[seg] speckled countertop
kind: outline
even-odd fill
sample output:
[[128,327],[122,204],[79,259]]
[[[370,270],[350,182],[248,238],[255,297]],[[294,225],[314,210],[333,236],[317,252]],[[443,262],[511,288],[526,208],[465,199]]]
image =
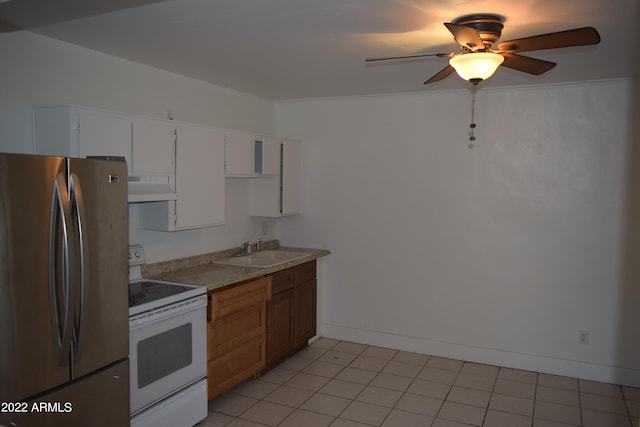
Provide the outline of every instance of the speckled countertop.
[[150,264],[142,266],[141,271],[143,277],[148,278],[206,286],[209,291],[222,288],[236,283],[270,274],[275,272],[311,261],[330,254],[329,250],[302,248],[280,247],[278,240],[274,240],[263,243],[263,250],[285,250],[306,253],[307,256],[275,266],[267,268],[247,267],[217,264],[212,261],[232,256],[238,252],[238,248],[207,254]]

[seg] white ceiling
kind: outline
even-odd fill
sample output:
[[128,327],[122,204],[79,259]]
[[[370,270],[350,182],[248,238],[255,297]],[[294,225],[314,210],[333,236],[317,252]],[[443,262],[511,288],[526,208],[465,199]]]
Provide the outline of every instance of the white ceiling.
[[[585,26],[594,26],[600,33],[602,41],[599,45],[531,52],[526,55],[557,62],[559,66],[540,76],[533,76],[502,67],[483,85],[504,86],[629,77],[637,73],[640,8],[638,0],[231,0],[166,0],[36,28],[31,31],[99,51],[269,99],[284,99],[407,92],[463,88],[468,84],[454,74],[441,82],[423,86],[424,81],[447,65],[447,58],[433,58],[365,64],[365,57],[453,51],[457,48],[450,33],[442,24],[462,15],[473,13],[496,13],[506,18],[501,40],[505,40]],[[156,0],[137,0],[138,4]],[[11,0],[9,4],[27,0]]]

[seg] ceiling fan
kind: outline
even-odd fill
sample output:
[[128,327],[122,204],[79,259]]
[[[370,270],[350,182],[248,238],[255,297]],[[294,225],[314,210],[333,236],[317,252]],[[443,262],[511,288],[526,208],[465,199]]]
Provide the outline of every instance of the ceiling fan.
[[443,80],[455,71],[464,79],[469,81],[475,85],[491,76],[500,65],[534,75],[539,75],[555,67],[557,63],[521,55],[520,52],[598,44],[601,40],[598,31],[591,27],[584,27],[501,42],[495,46],[501,35],[503,27],[504,17],[494,14],[473,14],[460,17],[449,23],[443,23],[452,34],[460,48],[460,52],[418,54],[401,56],[366,58],[366,62],[417,58],[433,56],[450,58],[449,65],[423,83],[427,84]]

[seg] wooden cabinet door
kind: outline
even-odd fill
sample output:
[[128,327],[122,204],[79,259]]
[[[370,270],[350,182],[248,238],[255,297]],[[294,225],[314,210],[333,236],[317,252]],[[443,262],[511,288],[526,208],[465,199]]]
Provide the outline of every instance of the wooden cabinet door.
[[273,296],[267,307],[267,367],[279,363],[288,357],[294,348],[293,319],[293,312],[294,308],[293,299],[293,290],[290,289]]
[[316,333],[316,301],[317,281],[314,279],[300,284],[296,284],[294,291],[294,320],[293,324],[294,338],[294,346],[296,350],[306,346],[308,342]]
[[266,362],[267,301],[271,298],[271,277],[264,277],[223,290],[208,292],[209,304],[207,312],[208,326],[207,346],[208,356],[207,366],[208,398],[212,399],[264,369]]
[[209,360],[208,365],[208,399],[210,400],[216,397],[247,379],[264,368],[265,364],[266,340],[265,335],[263,334],[235,347],[230,351],[216,358]]

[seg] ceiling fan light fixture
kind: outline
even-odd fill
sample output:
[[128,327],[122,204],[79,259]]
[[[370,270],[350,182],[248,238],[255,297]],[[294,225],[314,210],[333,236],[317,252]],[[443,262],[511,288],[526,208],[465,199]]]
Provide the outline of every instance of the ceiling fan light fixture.
[[498,54],[489,52],[474,52],[455,56],[450,59],[450,64],[456,71],[459,76],[464,79],[469,81],[476,82],[491,77],[504,60],[504,57]]

